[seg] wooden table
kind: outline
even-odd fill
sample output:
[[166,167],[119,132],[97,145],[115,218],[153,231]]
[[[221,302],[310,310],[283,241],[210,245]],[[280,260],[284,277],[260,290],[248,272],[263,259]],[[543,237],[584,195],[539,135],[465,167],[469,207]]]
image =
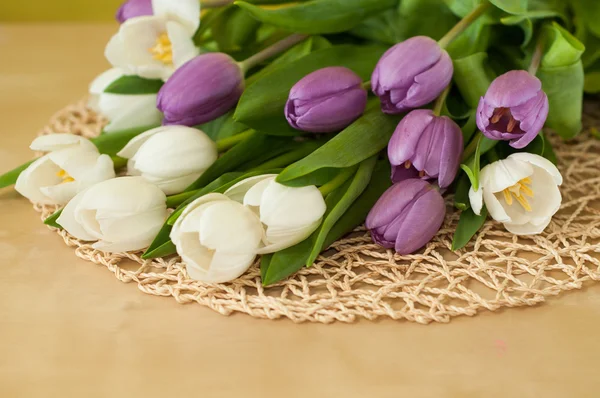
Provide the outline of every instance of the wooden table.
[[[30,204],[9,188],[0,192],[0,397],[148,397],[152,396],[253,397],[520,397],[600,397],[600,283],[532,308],[516,309],[459,318],[448,324],[423,325],[391,321],[323,325],[259,320],[243,315],[224,317],[198,305],[179,305],[172,299],[145,295],[132,284],[119,283],[107,269],[79,260],[58,236],[43,226]],[[53,112],[83,96],[91,79],[109,66],[103,59],[103,47],[117,25],[0,25],[0,107],[1,133],[0,171],[30,159],[29,143]]]

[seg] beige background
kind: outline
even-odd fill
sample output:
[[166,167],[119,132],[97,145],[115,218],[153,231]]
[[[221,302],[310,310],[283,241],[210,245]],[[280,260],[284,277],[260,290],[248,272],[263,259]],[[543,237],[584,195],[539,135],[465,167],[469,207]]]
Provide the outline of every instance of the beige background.
[[[43,226],[28,202],[9,189],[0,190],[0,397],[149,397],[153,396],[254,397],[557,397],[600,397],[600,284],[556,298],[539,307],[480,314],[472,318],[457,318],[449,324],[422,325],[390,321],[324,325],[258,320],[242,315],[224,317],[198,305],[179,305],[172,299],[144,295],[134,284],[121,284],[106,269],[78,259],[59,237]],[[91,78],[108,67],[103,58],[103,46],[117,26],[107,25],[0,25],[0,170],[8,169],[32,157],[27,145],[55,111],[83,95]]]

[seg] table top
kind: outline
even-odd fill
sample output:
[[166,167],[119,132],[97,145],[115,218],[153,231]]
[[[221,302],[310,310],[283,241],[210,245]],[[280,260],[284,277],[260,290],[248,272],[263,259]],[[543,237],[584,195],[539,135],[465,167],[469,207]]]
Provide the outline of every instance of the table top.
[[[73,250],[64,245],[60,237],[41,224],[39,217],[30,204],[11,189],[0,190],[0,397],[126,397],[192,394],[209,397],[251,396],[324,397],[598,397],[600,386],[598,371],[600,348],[600,283],[569,293],[532,308],[512,309],[453,319],[449,324],[416,325],[405,321],[363,321],[353,324],[295,324],[285,319],[276,321],[258,320],[242,314],[225,317],[197,304],[179,305],[174,299],[145,295],[133,284],[123,284],[104,268],[77,258]],[[28,145],[56,110],[83,97],[92,78],[107,68],[102,49],[117,25],[50,24],[46,25],[0,25],[0,113],[1,119],[0,171],[6,170],[32,158]]]

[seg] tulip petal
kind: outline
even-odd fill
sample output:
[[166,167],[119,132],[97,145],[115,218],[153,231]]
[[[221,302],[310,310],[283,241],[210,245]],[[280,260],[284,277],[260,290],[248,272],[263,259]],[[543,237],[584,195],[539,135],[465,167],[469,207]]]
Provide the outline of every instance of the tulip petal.
[[97,76],[90,85],[89,90],[91,94],[99,95],[103,93],[106,88],[112,83],[121,77],[125,75],[123,70],[119,68],[111,68]]
[[[264,181],[273,181],[278,176],[275,174],[264,174],[245,179],[237,183],[228,189],[224,194],[231,199],[239,203],[245,203],[246,198],[245,197],[248,192],[256,185]],[[249,199],[249,205],[254,206],[259,206],[260,202],[259,202],[264,190],[262,187],[255,190]]]
[[159,177],[147,174],[143,174],[142,176],[144,179],[160,188],[166,195],[172,195],[177,194],[182,192],[201,176],[204,170],[200,172],[179,176],[181,177],[169,178]]
[[522,70],[512,70],[500,76],[493,81],[485,95],[485,100],[492,108],[502,108],[500,107],[510,108],[519,106],[527,102],[538,95],[539,91],[543,88],[540,80],[526,71]]
[[190,38],[197,30],[200,24],[200,2],[196,0],[179,0],[175,1],[171,0],[152,0],[152,6],[154,14],[168,17],[170,20],[174,20],[184,25],[188,34]]
[[469,191],[469,198],[471,207],[473,211],[476,215],[481,215],[481,211],[483,207],[483,187],[478,187],[480,188],[476,191],[475,191],[472,186]]
[[508,158],[493,163],[487,166],[488,181],[485,187],[491,193],[497,193],[516,184],[523,179],[529,177],[533,174],[533,167],[528,163],[509,156]]
[[434,116],[432,110],[421,109],[412,111],[403,118],[398,125],[392,137],[388,146],[388,155],[390,162],[394,165],[401,165],[413,158],[415,151],[423,132],[427,127],[434,120]]
[[79,148],[97,152],[97,148],[87,139],[81,136],[65,133],[59,134],[50,134],[37,137],[30,146],[31,150],[45,152],[52,152],[67,149]]
[[107,44],[104,55],[110,64],[114,66],[123,68],[126,72],[127,61],[127,57],[124,44],[121,36],[118,32],[117,34],[113,35]]
[[191,35],[186,27],[177,22],[167,22],[166,27],[169,38],[172,44],[173,62],[176,69],[198,55],[200,51],[195,45],[192,39],[193,32]]
[[326,204],[320,191],[314,186],[308,186],[296,188],[292,187],[288,187],[273,181],[265,190],[262,196],[260,207],[260,219],[267,226],[272,227],[293,228],[311,224],[317,220],[322,218],[326,210]]
[[[99,104],[100,112],[110,120],[109,124],[104,127],[103,131],[106,133],[116,132],[132,128],[148,126],[159,124],[162,120],[163,116],[161,112],[156,108],[156,94],[144,95],[123,95],[103,94],[99,100]],[[110,115],[106,113],[105,106],[108,101],[113,102],[110,108],[112,110]],[[119,96],[118,100],[114,99]]]
[[86,192],[81,192],[72,199],[63,209],[57,220],[58,224],[71,235],[78,239],[86,241],[92,241],[97,239],[95,235],[89,233],[75,218],[75,214],[82,199]]
[[150,239],[136,240],[127,239],[127,240],[116,242],[112,242],[104,240],[100,240],[92,245],[92,248],[106,253],[117,253],[130,252],[141,251],[149,247],[152,242],[153,238],[152,236]]
[[483,198],[487,209],[492,218],[497,221],[505,223],[513,221],[508,215],[504,207],[491,190],[487,188],[481,189],[479,190],[483,192]]
[[40,188],[45,186],[49,186],[58,184],[63,180],[56,175],[61,169],[46,155],[34,161],[27,169],[20,173],[15,184],[15,190],[34,203],[47,204],[56,204],[52,199],[43,194]]
[[165,127],[161,126],[147,131],[131,139],[122,150],[118,152],[117,155],[118,156],[128,159],[132,158],[135,154],[146,141],[152,136],[160,132],[165,131]]
[[552,176],[556,185],[562,185],[563,181],[563,177],[557,167],[551,162],[545,158],[541,156],[525,152],[518,152],[520,153],[515,153],[509,156],[509,158],[528,163],[543,169]]
[[195,211],[200,207],[208,203],[218,201],[229,200],[229,198],[223,194],[211,193],[198,198],[187,206],[186,207],[174,225],[170,235],[171,240],[177,245],[180,240],[182,235],[187,231],[196,233],[200,230],[200,225],[199,221],[195,223],[190,220],[190,214]]
[[444,89],[451,81],[453,73],[453,64],[449,55],[446,51],[442,51],[440,58],[437,63],[422,73],[415,76],[414,81],[407,93],[405,98],[396,106],[398,106],[410,109],[433,101]]
[[68,183],[61,183],[54,185],[45,187],[41,187],[40,190],[44,195],[51,199],[52,202],[58,204],[63,205],[69,202],[78,192],[78,184],[75,182],[70,182]]
[[321,226],[322,218],[310,224],[294,230],[275,230],[272,228],[267,228],[266,235],[267,245],[257,251],[257,254],[263,254],[274,253],[286,249],[306,240],[314,232]]
[[396,183],[385,192],[370,211],[366,221],[366,228],[373,230],[388,225],[400,214],[423,189],[430,184],[418,179],[410,179],[400,183]]
[[202,269],[194,266],[190,266],[189,256],[182,257],[187,264],[187,270],[189,277],[207,283],[223,283],[231,281],[238,278],[246,272],[254,262],[257,254],[241,254],[219,253],[217,251],[214,255],[208,271]]
[[97,215],[101,232],[105,240],[116,242],[124,242],[128,240],[135,241],[149,241],[148,246],[160,229],[164,222],[168,214],[165,205],[143,212],[127,216],[121,216],[110,218],[100,218],[101,214]]
[[504,226],[508,231],[516,235],[526,236],[531,235],[537,235],[542,233],[547,227],[550,224],[552,217],[548,217],[538,224],[530,223],[523,224],[519,224],[505,223]]
[[267,188],[275,179],[275,177],[268,179],[264,179],[260,181],[250,188],[246,194],[243,199],[243,203],[245,206],[260,207],[260,206],[264,192]]
[[457,175],[463,153],[464,141],[461,129],[454,121],[445,116],[441,118],[443,127],[442,130],[444,138],[441,148],[435,150],[440,152],[440,160],[438,178],[438,184],[441,188],[445,188],[451,185]]

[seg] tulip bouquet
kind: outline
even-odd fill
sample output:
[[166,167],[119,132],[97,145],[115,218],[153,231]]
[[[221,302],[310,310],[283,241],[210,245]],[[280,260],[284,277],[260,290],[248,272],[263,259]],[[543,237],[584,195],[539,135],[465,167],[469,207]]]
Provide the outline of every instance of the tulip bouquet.
[[119,30],[108,42],[105,54],[112,67],[91,83],[89,105],[109,121],[100,136],[91,140],[66,133],[37,137],[30,148],[47,154],[0,177],[0,187],[15,184],[15,189],[33,202],[65,206],[46,220],[46,224],[59,228],[105,252],[142,251],[144,259],[180,255],[190,278],[210,283],[229,282],[246,272],[259,256],[263,285],[272,284],[313,263],[321,251],[364,222],[377,244],[405,255],[422,249],[438,232],[448,211],[461,211],[452,249],[461,250],[490,216],[512,233],[523,235],[541,234],[561,205],[561,177],[551,145],[541,129],[569,140],[581,131],[583,92],[600,93],[600,3],[594,0],[315,0],[288,3],[284,0],[128,0],[118,11]]

